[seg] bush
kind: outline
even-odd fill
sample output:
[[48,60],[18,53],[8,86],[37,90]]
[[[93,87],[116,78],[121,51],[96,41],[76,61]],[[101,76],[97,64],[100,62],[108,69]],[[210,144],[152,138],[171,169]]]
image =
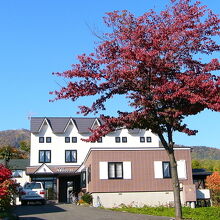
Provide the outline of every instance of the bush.
[[85,195],[82,195],[81,199],[85,202],[89,204],[93,203],[92,202],[92,198],[93,199],[91,194],[87,193],[83,194]]
[[0,166],[0,211],[2,212],[9,209],[11,203],[13,199],[13,195],[17,193],[16,187],[17,189],[18,184],[15,183],[15,181],[11,180],[11,170],[10,170],[2,165],[1,163]]

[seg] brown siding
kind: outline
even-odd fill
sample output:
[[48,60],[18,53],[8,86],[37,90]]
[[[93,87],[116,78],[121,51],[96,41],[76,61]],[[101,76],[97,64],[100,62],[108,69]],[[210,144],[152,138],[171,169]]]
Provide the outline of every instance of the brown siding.
[[[169,161],[167,154],[164,149],[158,150],[151,150],[129,151],[130,150],[122,151],[116,151],[112,150],[104,151],[98,151],[92,150],[86,162],[86,167],[91,163],[92,171],[92,175],[91,182],[88,187],[89,192],[116,192],[147,191],[168,191],[172,190],[172,184],[171,179],[154,179],[154,161]],[[101,180],[99,178],[99,161],[114,162],[131,161],[132,171],[132,179],[128,180],[121,179]],[[175,155],[177,160],[186,160],[187,180],[179,180],[185,185],[193,184],[192,180],[191,157],[189,149],[185,149],[181,150],[180,149],[175,151]]]

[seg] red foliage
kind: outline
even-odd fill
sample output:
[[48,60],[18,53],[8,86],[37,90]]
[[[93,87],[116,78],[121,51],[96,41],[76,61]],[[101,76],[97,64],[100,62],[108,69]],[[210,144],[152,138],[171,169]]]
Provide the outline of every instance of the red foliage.
[[11,170],[5,167],[1,164],[0,165],[0,205],[1,207],[1,202],[2,200],[6,200],[8,199],[10,203],[10,199],[9,198],[11,197],[12,193],[16,192],[16,189],[17,185],[14,180],[12,180],[10,179],[12,174]]
[[[62,99],[70,99],[74,101],[81,97],[99,95],[91,107],[80,106],[81,113],[86,115],[92,112],[96,113],[100,110],[105,110],[105,102],[116,95],[125,95],[133,108],[133,112],[120,112],[118,117],[101,116],[104,125],[95,129],[89,141],[93,141],[119,127],[150,129],[159,135],[163,144],[166,143],[162,136],[164,132],[171,133],[175,131],[184,132],[191,136],[198,131],[189,129],[182,121],[186,116],[194,115],[206,109],[220,111],[220,77],[213,74],[213,71],[220,70],[220,64],[217,58],[209,61],[200,58],[203,54],[209,55],[216,51],[220,51],[220,45],[212,38],[220,35],[220,18],[205,6],[201,6],[199,2],[193,3],[189,0],[173,0],[170,6],[158,14],[152,10],[138,17],[127,11],[116,11],[108,13],[104,19],[105,24],[113,30],[102,35],[103,41],[98,45],[94,53],[78,56],[79,64],[73,64],[72,69],[56,75],[70,79],[68,85],[59,91],[51,92],[56,95],[55,100]],[[168,134],[170,144],[173,139]],[[120,104],[114,107],[120,109]]]
[[214,173],[206,178],[206,184],[208,188],[212,190],[216,190],[220,192],[220,173],[218,172],[214,172]]
[[0,184],[4,182],[5,180],[10,179],[12,174],[11,170],[5,167],[1,164],[0,165]]

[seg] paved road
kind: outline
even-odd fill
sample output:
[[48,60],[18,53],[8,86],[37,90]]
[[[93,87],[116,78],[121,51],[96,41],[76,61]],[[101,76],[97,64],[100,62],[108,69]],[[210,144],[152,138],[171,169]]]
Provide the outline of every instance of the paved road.
[[20,206],[16,206],[14,212],[18,215],[20,220],[168,220],[172,218],[166,217],[162,217],[142,215],[122,212],[117,212],[91,207],[77,206],[70,204],[61,204],[57,205],[38,205]]

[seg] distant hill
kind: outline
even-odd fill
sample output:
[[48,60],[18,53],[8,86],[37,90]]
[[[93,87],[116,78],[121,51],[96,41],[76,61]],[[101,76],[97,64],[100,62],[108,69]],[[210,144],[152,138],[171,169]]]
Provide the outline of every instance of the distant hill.
[[0,131],[0,147],[6,146],[10,145],[10,146],[18,148],[21,141],[26,141],[30,143],[30,131],[25,129],[21,129],[19,130],[10,130]]
[[192,159],[203,160],[220,160],[220,149],[216,148],[209,147],[203,146],[192,146]]

